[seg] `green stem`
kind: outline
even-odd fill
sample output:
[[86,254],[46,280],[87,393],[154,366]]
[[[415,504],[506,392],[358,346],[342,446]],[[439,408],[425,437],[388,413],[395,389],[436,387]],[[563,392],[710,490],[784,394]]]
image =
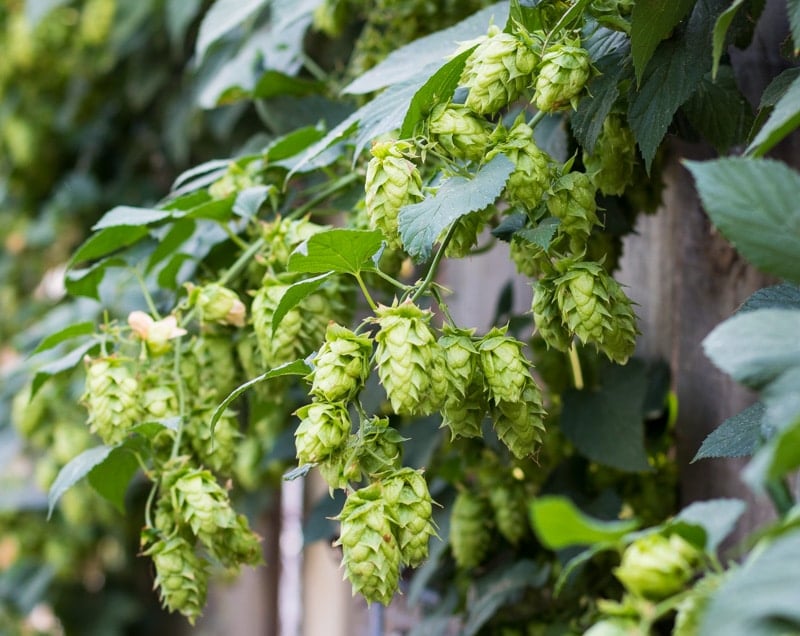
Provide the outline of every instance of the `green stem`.
[[789,487],[785,479],[777,479],[767,482],[766,487],[767,492],[776,510],[780,516],[786,515],[793,507],[795,503]]
[[364,296],[368,303],[370,307],[373,311],[377,310],[377,305],[371,296],[359,272],[355,272],[354,275]]
[[148,495],[146,502],[144,513],[146,527],[151,528],[155,527],[153,525],[151,512],[156,493],[157,493],[159,486],[158,482],[154,482],[152,487]]
[[582,390],[584,387],[584,379],[576,344],[573,340],[569,350],[569,356],[571,368],[574,380],[574,385],[577,390]]
[[228,224],[224,223],[220,223],[222,228],[228,236],[231,241],[238,246],[241,250],[246,250],[248,247],[247,243],[243,240],[230,228]]
[[289,219],[301,217],[332,195],[341,190],[362,176],[357,172],[351,172],[331,184],[304,204],[293,210],[285,217]]
[[186,396],[183,378],[180,367],[182,342],[179,338],[175,343],[174,348],[174,354],[173,375],[176,383],[178,396],[179,418],[179,422],[170,456],[170,459],[177,457],[179,452],[186,419]]
[[534,129],[547,114],[547,113],[543,111],[539,111],[529,120],[528,125],[530,128]]
[[136,268],[131,268],[131,270],[138,282],[144,298],[150,312],[155,320],[160,320],[161,317],[149,292],[143,277]]
[[432,283],[438,270],[441,261],[444,256],[446,249],[456,230],[457,222],[453,222],[432,261],[426,276],[422,283],[410,299],[412,303],[416,303],[421,296],[425,293]]
[[449,311],[449,309],[446,303],[444,303],[440,292],[437,288],[433,287],[432,292],[440,309],[446,320],[449,324],[455,327],[456,324]]
[[377,268],[372,272],[374,273],[389,283],[393,286],[404,291],[410,290],[410,286],[402,283],[398,281],[388,274]]

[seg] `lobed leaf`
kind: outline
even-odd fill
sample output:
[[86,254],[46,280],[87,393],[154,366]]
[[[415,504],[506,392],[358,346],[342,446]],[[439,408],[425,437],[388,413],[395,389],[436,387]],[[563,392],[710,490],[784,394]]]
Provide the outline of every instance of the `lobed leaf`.
[[282,296],[273,314],[271,332],[273,337],[282,320],[288,312],[305,298],[317,290],[334,273],[329,271],[314,277],[299,281],[289,286]]
[[669,36],[678,23],[687,15],[694,4],[696,0],[674,0],[668,3],[661,0],[638,0],[634,5],[631,17],[631,51],[637,80],[640,84],[647,66],[660,42]]
[[765,408],[763,403],[758,402],[739,413],[727,419],[716,429],[706,437],[692,461],[709,458],[740,457],[752,455],[760,445],[762,438],[762,424]]
[[373,256],[381,247],[383,240],[383,234],[377,230],[360,230],[336,228],[316,233],[297,247],[290,256],[288,264],[288,271],[307,273],[324,273],[335,272],[355,274],[368,269],[374,269]]

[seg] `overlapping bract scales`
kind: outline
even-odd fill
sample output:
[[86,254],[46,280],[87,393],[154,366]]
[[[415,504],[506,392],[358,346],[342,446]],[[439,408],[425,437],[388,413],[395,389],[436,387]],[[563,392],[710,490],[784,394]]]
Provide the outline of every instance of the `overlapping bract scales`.
[[370,370],[369,363],[372,352],[372,342],[369,336],[359,335],[344,327],[332,322],[327,327],[325,340],[313,361],[314,370],[308,377],[312,382],[311,393],[319,398],[332,402],[341,400],[346,401],[353,399],[363,387]]
[[589,79],[591,72],[590,57],[588,51],[579,46],[579,42],[565,42],[552,45],[542,56],[535,85],[534,103],[540,111],[553,112],[571,105],[573,109],[577,107],[578,97]]
[[562,323],[562,316],[556,301],[556,289],[553,277],[543,277],[534,284],[533,291],[532,311],[535,325],[538,333],[548,346],[561,351],[567,351],[571,345],[572,335],[569,329]]
[[553,173],[553,159],[535,144],[533,129],[520,117],[508,131],[500,129],[497,134],[500,139],[487,155],[487,161],[492,159],[495,155],[502,153],[512,161],[514,168],[506,183],[506,193],[511,203],[518,203],[532,210],[538,206],[549,187]]
[[513,545],[517,545],[528,533],[528,523],[527,500],[524,490],[520,484],[514,483],[495,483],[488,490],[488,498],[492,508],[496,526],[501,535]]
[[429,133],[445,152],[454,158],[475,161],[482,160],[490,141],[490,128],[488,122],[465,105],[455,104],[440,104],[433,109],[429,122]]
[[[454,221],[455,227],[453,230],[451,238],[445,250],[445,256],[449,258],[462,258],[468,256],[478,241],[478,236],[494,213],[494,209],[490,206],[482,210],[475,211],[464,215]],[[439,238],[444,239],[444,235]]]
[[393,474],[383,482],[384,497],[391,510],[395,533],[400,548],[402,563],[414,567],[421,565],[428,556],[429,538],[435,534],[432,522],[432,502],[427,483],[421,471],[408,468],[403,468]]
[[317,463],[326,459],[341,449],[346,444],[351,428],[351,421],[346,407],[343,402],[313,402],[298,409],[296,415],[300,417],[301,421],[295,433],[295,442],[299,464],[310,463]]
[[578,241],[573,244],[581,250],[585,244],[592,230],[599,222],[596,213],[597,208],[595,199],[596,189],[591,179],[586,174],[578,172],[568,172],[560,177],[552,186],[547,201],[547,207],[550,213],[561,221],[559,229]]
[[489,504],[485,499],[463,490],[457,496],[452,507],[450,523],[449,539],[452,553],[457,565],[464,569],[470,569],[476,567],[486,558],[491,544],[492,536],[490,523],[491,511]]
[[180,536],[173,536],[168,539],[158,539],[143,552],[152,558],[156,573],[154,588],[158,589],[164,607],[171,611],[177,611],[184,615],[192,625],[202,613],[206,600],[208,577],[207,564],[195,553],[194,546],[188,541]]
[[514,456],[521,459],[533,455],[541,442],[541,435],[544,430],[544,421],[545,411],[540,389],[532,379],[527,380],[520,399],[516,401],[499,400],[493,409],[494,427],[499,439],[504,443]]
[[100,436],[103,442],[108,445],[117,444],[125,438],[132,427],[139,423],[142,413],[140,403],[140,385],[136,377],[122,361],[114,358],[98,358],[87,361],[87,371],[85,389],[82,399],[89,413],[88,420],[90,430]]
[[596,141],[593,153],[583,152],[583,160],[586,170],[591,176],[593,182],[602,193],[608,195],[621,195],[633,180],[633,173],[636,162],[636,141],[632,131],[625,123],[623,114],[612,113],[604,120],[601,132]]
[[478,345],[482,373],[491,398],[497,403],[501,401],[516,402],[521,400],[523,391],[530,379],[530,373],[528,369],[528,362],[522,352],[523,343],[512,337],[506,335],[506,329],[493,328],[481,340]]

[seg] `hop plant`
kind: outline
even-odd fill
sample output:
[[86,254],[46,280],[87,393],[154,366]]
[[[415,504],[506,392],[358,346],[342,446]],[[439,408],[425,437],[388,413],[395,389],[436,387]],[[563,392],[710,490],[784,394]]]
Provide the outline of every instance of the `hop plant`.
[[432,110],[429,121],[429,132],[432,137],[448,154],[457,159],[462,159],[470,161],[479,161],[483,158],[490,141],[490,130],[489,123],[466,106],[458,104],[439,104]]
[[516,269],[519,273],[531,278],[538,276],[541,272],[541,263],[549,260],[544,249],[537,245],[514,234],[509,245],[509,255],[515,265]]
[[459,329],[448,324],[443,329],[443,333],[438,341],[446,363],[445,368],[449,383],[448,396],[446,400],[448,404],[462,401],[467,395],[479,366],[480,354],[472,339],[474,330]]
[[302,464],[309,463],[317,463],[329,457],[341,449],[350,434],[351,424],[347,409],[343,402],[330,403],[326,402],[313,402],[298,409],[296,415],[302,419],[295,433],[295,441],[298,461]]
[[402,248],[399,232],[398,217],[400,209],[407,204],[420,201],[424,198],[420,174],[415,164],[405,157],[404,153],[410,148],[410,143],[401,141],[375,143],[371,150],[373,157],[368,164],[365,185],[365,203],[371,228],[380,230],[384,235],[390,249]]
[[184,615],[192,625],[201,614],[206,601],[208,577],[207,565],[195,552],[193,545],[180,536],[173,536],[168,539],[158,539],[142,553],[152,558],[156,573],[154,585],[159,591],[163,606],[170,611],[177,611]]
[[452,507],[449,536],[452,553],[457,565],[463,569],[471,569],[479,565],[487,556],[491,543],[492,538],[491,528],[487,521],[491,518],[491,510],[488,502],[484,499],[463,490],[457,496]]
[[209,335],[204,335],[195,339],[185,354],[181,356],[181,374],[194,405],[215,406],[237,386],[238,373],[235,362],[231,340],[225,337],[216,337]]
[[379,378],[396,413],[400,415],[422,415],[431,413],[441,406],[435,401],[439,396],[433,395],[432,374],[436,364],[436,359],[442,352],[430,327],[431,312],[422,310],[411,302],[406,302],[400,305],[382,306],[377,309],[375,321],[381,327],[375,337],[377,343],[376,360]]
[[363,387],[369,374],[369,362],[372,352],[372,342],[369,336],[360,336],[348,329],[332,322],[327,327],[325,340],[314,359],[314,369],[308,378],[312,383],[311,393],[321,399],[331,402],[352,400]]
[[548,190],[553,174],[553,159],[537,146],[534,140],[533,129],[520,117],[504,137],[487,155],[487,161],[501,153],[507,156],[515,166],[506,183],[506,192],[510,202],[521,204],[532,211],[541,203],[544,193]]
[[275,273],[285,272],[291,253],[302,243],[315,234],[327,228],[323,226],[312,222],[306,218],[300,219],[279,218],[261,225],[261,235],[267,246],[262,256],[263,262]]
[[595,187],[588,175],[577,172],[570,172],[563,175],[552,185],[547,202],[547,207],[551,214],[561,220],[560,229],[577,240],[577,245],[582,247],[588,238],[594,226],[598,225],[599,221],[596,214]]
[[460,81],[461,85],[469,89],[465,105],[476,114],[491,115],[519,97],[532,81],[532,73],[537,63],[537,56],[527,45],[515,36],[504,32],[497,25],[489,28],[488,37],[479,44],[468,58]]
[[572,339],[570,330],[565,327],[562,321],[562,315],[556,300],[556,293],[555,278],[545,277],[538,280],[533,287],[532,311],[537,332],[548,346],[561,351],[567,351],[571,345]]
[[500,439],[516,458],[522,459],[533,454],[541,442],[541,435],[544,430],[543,420],[545,413],[540,389],[533,380],[529,378],[519,401],[508,401],[502,400],[497,403],[493,411],[495,431]]
[[360,479],[362,471],[370,476],[382,474],[399,468],[400,464],[403,438],[396,429],[389,427],[387,418],[374,418],[361,425],[360,436],[361,438],[356,445],[351,462],[350,471],[356,465],[356,475],[347,475],[350,480]]
[[583,152],[583,162],[595,185],[604,195],[621,195],[629,184],[633,182],[634,167],[636,163],[636,142],[633,133],[626,124],[622,114],[612,113],[605,119],[600,133],[595,144],[593,153]]
[[637,539],[625,549],[619,566],[614,570],[614,574],[631,594],[653,600],[662,600],[682,590],[694,575],[701,560],[702,552],[678,534],[673,534],[668,537],[655,533]]
[[451,432],[451,438],[460,437],[481,437],[483,422],[489,409],[489,403],[482,376],[478,373],[471,384],[467,388],[462,399],[451,393],[452,399],[447,400],[442,409],[442,426],[447,426]]
[[86,360],[87,372],[85,390],[82,399],[89,413],[88,420],[91,431],[99,435],[105,444],[112,445],[119,443],[139,420],[141,414],[139,382],[121,360],[107,357]]
[[237,443],[242,436],[239,427],[236,413],[227,409],[217,421],[212,432],[211,421],[214,410],[210,408],[193,412],[185,422],[184,435],[188,438],[189,444],[200,460],[202,464],[223,475],[229,475],[233,468],[236,458]]
[[421,471],[408,468],[403,468],[392,475],[383,482],[384,498],[391,511],[395,526],[395,534],[400,548],[402,563],[412,567],[417,567],[428,558],[429,538],[435,534],[432,522],[432,502],[427,483]]
[[495,401],[517,402],[521,400],[523,391],[530,380],[530,374],[528,370],[528,363],[522,352],[523,343],[511,337],[506,335],[507,328],[493,328],[481,340],[478,344],[482,373],[491,398]]
[[678,606],[673,633],[674,636],[695,636],[700,633],[699,629],[702,618],[715,592],[725,580],[725,574],[707,574],[693,586],[690,594],[683,599]]
[[230,568],[237,573],[241,565],[257,566],[264,562],[260,537],[251,530],[246,517],[238,513],[233,526],[220,529],[218,539],[211,547],[211,554],[226,567]]
[[237,294],[233,290],[215,283],[193,288],[190,293],[190,301],[197,309],[201,323],[216,323],[230,325],[238,327],[244,327],[246,315],[246,307]]
[[488,491],[488,496],[494,515],[495,524],[500,534],[513,545],[517,545],[527,533],[528,528],[527,507],[527,502],[524,491],[518,484],[494,484]]
[[552,45],[542,56],[535,86],[534,103],[539,110],[545,112],[555,112],[570,104],[573,109],[577,108],[578,97],[588,80],[591,72],[590,57],[588,52],[579,46],[579,42],[564,42]]
[[352,584],[354,593],[361,593],[368,603],[379,602],[388,605],[397,589],[402,555],[398,541],[393,532],[392,525],[394,512],[384,499],[381,482],[375,482],[350,494],[338,518],[341,525],[341,533],[336,545],[342,545],[345,576]]
[[[450,240],[445,250],[445,256],[449,258],[463,258],[469,255],[473,247],[478,243],[478,236],[494,213],[494,209],[490,206],[481,210],[475,211],[459,217],[454,223],[455,227]],[[439,239],[440,241],[444,239],[444,233]]]
[[236,516],[232,508],[227,494],[208,470],[183,468],[170,490],[175,499],[174,508],[184,524],[188,525],[201,542],[208,547],[214,548],[220,529],[235,527],[237,523]]

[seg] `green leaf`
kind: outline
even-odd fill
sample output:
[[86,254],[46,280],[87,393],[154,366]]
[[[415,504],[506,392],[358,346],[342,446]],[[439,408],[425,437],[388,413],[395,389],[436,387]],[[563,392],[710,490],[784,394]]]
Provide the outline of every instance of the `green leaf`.
[[800,287],[789,283],[783,283],[773,286],[760,289],[751,295],[743,304],[737,312],[743,312],[766,308],[787,309],[800,309]]
[[253,98],[264,99],[268,99],[280,95],[287,95],[301,97],[321,92],[324,85],[320,82],[291,76],[276,70],[271,69],[264,72],[258,81],[251,94]]
[[737,499],[726,499],[722,498],[707,501],[695,502],[686,507],[675,517],[675,521],[688,523],[702,527],[706,534],[705,548],[709,553],[714,553],[722,542],[733,530],[737,522],[746,509],[746,503]]
[[267,161],[272,162],[277,162],[294,156],[306,149],[312,144],[317,142],[325,136],[325,132],[323,128],[319,126],[307,126],[295,130],[274,141],[268,145],[264,152]]
[[576,545],[587,546],[597,543],[614,542],[638,527],[638,520],[604,521],[596,519],[584,514],[568,497],[551,495],[536,498],[530,504],[530,515],[531,525],[541,543],[550,550],[559,550]]
[[800,175],[782,162],[763,159],[726,158],[707,162],[684,162],[693,175],[704,207],[714,223],[725,237],[753,264],[764,271],[794,282],[800,282],[800,230],[800,209],[797,205],[797,194],[800,190]]
[[230,220],[232,215],[235,196],[231,196],[221,199],[210,200],[187,211],[184,218],[191,219],[205,219],[223,222]]
[[760,445],[762,438],[762,422],[765,408],[763,403],[757,402],[743,411],[727,419],[716,429],[706,437],[692,462],[707,458],[740,457],[752,455]]
[[154,209],[125,206],[118,206],[104,214],[102,218],[90,229],[97,231],[106,228],[120,226],[128,227],[133,226],[148,225],[162,221],[171,218],[172,214],[170,211]]
[[289,286],[282,296],[274,312],[272,320],[272,335],[274,335],[282,320],[289,311],[305,298],[317,290],[334,272],[327,272],[317,276],[297,282]]
[[631,17],[631,49],[637,81],[641,84],[642,78],[650,60],[661,41],[665,39],[688,13],[694,4],[696,0],[674,0],[667,2],[660,0],[636,0]]
[[354,94],[370,93],[384,87],[403,82],[422,74],[427,77],[431,70],[431,66],[440,64],[442,60],[454,52],[460,43],[486,34],[488,27],[491,23],[505,25],[509,13],[508,2],[503,1],[485,8],[453,26],[416,40],[392,52],[380,63],[360,76],[344,88],[343,92]]
[[694,129],[700,133],[721,153],[727,152],[731,147],[744,141],[753,122],[753,114],[749,104],[737,87],[732,68],[726,65],[722,67],[715,81],[706,75],[688,101],[684,104],[683,109]]
[[152,271],[154,267],[166,259],[176,254],[179,250],[192,236],[196,230],[197,224],[192,219],[183,219],[174,223],[164,235],[159,238],[158,243],[150,255],[147,263],[146,272]]
[[794,48],[795,56],[800,50],[800,0],[787,0],[787,9]]
[[39,368],[34,377],[31,390],[31,400],[33,398],[44,383],[51,377],[60,373],[73,369],[83,360],[84,356],[89,355],[93,349],[99,348],[99,344],[93,340],[80,346],[61,357]]
[[[698,0],[681,37],[676,37],[661,43],[653,55],[638,89],[629,99],[628,118],[648,169],[677,109],[689,98],[711,66],[711,60],[707,52],[711,44],[711,31],[717,15],[722,9],[723,0]],[[665,6],[672,3],[662,3],[658,1]]]
[[48,495],[48,519],[49,519],[57,503],[66,491],[90,472],[96,466],[105,460],[115,447],[100,445],[84,451],[66,464],[59,472],[50,488]]
[[136,243],[147,235],[149,230],[146,226],[114,226],[103,229],[89,237],[74,253],[70,261],[70,267],[83,262],[93,260],[107,255]]
[[253,16],[260,9],[267,4],[269,0],[216,0],[206,13],[200,25],[195,48],[195,54],[198,60],[202,60],[208,48],[215,42]]
[[459,176],[452,177],[443,182],[434,195],[425,198],[422,202],[404,207],[399,212],[399,223],[401,238],[405,248],[412,257],[419,262],[427,260],[434,245],[443,231],[461,216],[484,208],[494,202],[504,189],[506,181],[514,168],[513,164],[505,155],[499,154],[478,170],[472,180]]
[[82,296],[99,300],[99,287],[103,280],[108,269],[115,267],[126,267],[127,263],[121,258],[114,257],[103,259],[84,269],[69,269],[65,277],[65,288],[68,293],[73,296]]
[[355,274],[365,270],[375,269],[371,258],[380,248],[383,240],[381,232],[377,230],[358,230],[337,228],[316,233],[297,247],[289,257],[288,270],[293,272],[314,273],[337,272]]
[[721,13],[715,23],[713,34],[712,67],[712,78],[716,78],[719,66],[719,62],[722,54],[727,32],[734,17],[745,0],[734,0],[730,7]]
[[561,222],[559,218],[547,217],[540,222],[535,228],[525,228],[516,233],[520,237],[540,247],[545,250],[549,248],[553,238]]
[[779,100],[783,97],[790,87],[800,76],[800,68],[795,67],[787,69],[774,78],[763,92],[761,98],[759,105],[759,109],[767,109],[776,105]]
[[124,498],[132,479],[140,467],[138,462],[132,451],[123,445],[112,449],[108,455],[88,472],[88,480],[90,484],[97,492],[111,503],[121,513],[125,513]]
[[800,633],[800,605],[798,601],[796,571],[794,565],[800,562],[800,533],[793,532],[779,538],[762,549],[753,550],[749,559],[739,568],[732,570],[722,585],[713,596],[701,619],[699,636],[709,636],[723,634],[727,636],[762,636]]
[[761,309],[738,314],[718,325],[703,341],[704,351],[716,366],[740,382],[754,389],[759,389],[793,368],[800,368],[800,310],[776,309]]
[[173,183],[171,189],[173,192],[177,190],[182,189],[196,181],[200,177],[206,177],[211,174],[211,181],[215,180],[226,171],[231,162],[229,159],[218,159],[209,161],[189,169],[180,174]]
[[549,567],[543,566],[532,560],[525,559],[515,562],[511,567],[505,566],[498,568],[488,575],[477,581],[474,587],[474,593],[475,602],[470,603],[466,621],[460,636],[474,636],[498,611],[503,606],[516,601],[520,599],[527,588],[538,588],[546,583],[549,573]]
[[607,364],[599,376],[603,378],[603,385],[597,390],[587,389],[579,391],[571,389],[565,393],[561,424],[563,432],[581,454],[594,461],[626,471],[651,471],[644,445],[644,421],[643,410],[647,389],[647,380],[644,363],[640,360],[631,360],[625,367]]
[[166,264],[160,270],[157,277],[157,282],[159,286],[168,289],[176,289],[177,285],[177,278],[184,263],[193,259],[193,257],[184,253],[175,253],[170,258]]
[[797,77],[775,105],[771,115],[747,148],[745,153],[755,156],[762,156],[793,131],[800,126],[800,77]]
[[232,209],[233,213],[247,219],[255,218],[258,214],[261,207],[266,200],[271,192],[275,191],[275,185],[261,186],[255,186],[239,191],[236,196]]
[[399,135],[401,139],[410,138],[414,134],[417,124],[428,116],[436,105],[450,100],[459,83],[460,78],[467,59],[475,47],[473,47],[464,51],[449,61],[436,71],[415,94],[412,99],[404,118]]
[[40,352],[49,350],[58,345],[68,340],[85,335],[90,335],[95,332],[96,326],[94,322],[88,321],[67,326],[63,329],[45,337],[33,351],[32,355]]
[[743,472],[744,481],[754,490],[763,492],[767,485],[783,478],[800,467],[800,422],[796,422],[792,426],[785,427],[772,437],[755,455]]

